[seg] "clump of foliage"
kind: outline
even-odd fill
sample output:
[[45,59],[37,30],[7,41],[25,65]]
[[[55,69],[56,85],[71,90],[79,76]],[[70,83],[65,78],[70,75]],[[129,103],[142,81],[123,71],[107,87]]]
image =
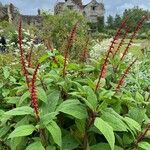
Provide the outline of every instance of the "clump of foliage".
[[80,53],[85,46],[86,44],[88,32],[88,28],[87,21],[83,15],[82,14],[75,11],[73,11],[66,9],[68,10],[64,10],[64,12],[58,15],[53,15],[45,12],[42,16],[43,18],[43,23],[42,28],[40,33],[39,31],[39,37],[41,37],[45,42],[47,46],[48,41],[51,46],[53,46],[54,45],[56,49],[57,49],[63,53],[65,48],[66,43],[63,41],[67,41],[67,36],[68,36],[72,26],[74,26],[77,22],[78,24],[78,28],[76,38],[73,44],[73,46],[71,50],[70,48],[70,53],[72,58],[78,58],[80,55]]
[[[23,149],[28,150],[36,149],[45,150],[54,150],[58,149],[63,150],[114,150],[128,150],[141,149],[148,150],[150,146],[150,140],[149,132],[150,128],[149,121],[150,113],[149,111],[150,107],[149,96],[150,90],[148,84],[150,81],[146,75],[141,79],[135,77],[139,70],[133,65],[137,65],[142,69],[141,73],[148,74],[143,72],[145,65],[149,71],[149,55],[145,53],[145,60],[141,62],[138,55],[128,58],[128,51],[137,33],[141,28],[143,23],[147,17],[143,17],[138,22],[124,50],[120,50],[127,36],[126,29],[128,18],[127,16],[116,32],[107,51],[105,56],[98,61],[88,58],[86,46],[81,52],[82,56],[78,64],[70,60],[70,50],[73,46],[79,29],[78,22],[75,22],[69,32],[69,35],[65,38],[64,51],[63,55],[59,52],[49,45],[49,50],[40,58],[33,63],[32,54],[32,50],[29,50],[27,59],[25,56],[25,51],[23,45],[22,24],[20,19],[18,39],[20,52],[20,62],[22,69],[19,67],[11,70],[6,66],[1,73],[3,80],[0,85],[0,89],[3,93],[0,96],[3,101],[2,105],[7,107],[0,107],[0,149],[4,149],[19,150]],[[124,30],[125,35],[119,40],[122,30]],[[146,83],[143,80],[147,78]]]
[[[137,7],[132,7],[134,8],[125,9],[125,12],[124,10],[123,15],[118,15],[117,13],[115,17],[114,17],[110,15],[107,18],[107,22],[106,29],[109,29],[108,32],[106,31],[108,34],[113,35],[114,30],[116,30],[119,26],[123,19],[127,16],[129,17],[128,22],[129,33],[133,31],[135,26],[137,22],[142,16],[147,15],[148,18],[150,18],[150,12],[149,10],[145,10],[141,8]],[[146,34],[149,30],[150,23],[147,20],[145,23],[144,21],[143,27],[139,33],[138,36],[138,38],[143,38],[143,39],[148,37],[148,35],[144,37],[145,36],[139,36],[143,33],[145,33]]]

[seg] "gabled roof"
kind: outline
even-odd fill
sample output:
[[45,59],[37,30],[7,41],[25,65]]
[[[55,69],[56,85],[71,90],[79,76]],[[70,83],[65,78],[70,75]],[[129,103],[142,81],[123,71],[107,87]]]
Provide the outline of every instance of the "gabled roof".
[[100,4],[104,6],[105,5],[101,2],[97,2],[97,0],[91,0],[90,2],[85,5],[83,5],[83,8],[90,4],[90,3],[95,2],[96,4]]
[[82,0],[72,0],[73,3],[77,5],[81,8],[83,7],[82,2]]

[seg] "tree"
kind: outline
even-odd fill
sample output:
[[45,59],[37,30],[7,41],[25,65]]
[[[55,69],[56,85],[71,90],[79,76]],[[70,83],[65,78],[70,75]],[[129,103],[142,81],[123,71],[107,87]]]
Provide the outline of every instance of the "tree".
[[115,29],[119,28],[119,27],[121,23],[122,19],[120,15],[116,14],[115,18],[114,19],[114,25],[113,25]]
[[107,18],[107,27],[110,29],[114,29],[114,21],[113,16],[109,15]]
[[[139,20],[143,17],[141,16],[147,16],[150,20],[150,12],[147,10],[143,10],[145,9],[140,8],[137,6],[135,7],[130,9],[126,9],[123,14],[122,19],[125,19],[127,15],[128,17],[129,18],[127,23],[130,31],[133,31],[138,21],[141,21]],[[142,30],[146,30],[146,26],[144,23]]]
[[41,38],[43,39],[47,39],[51,41],[52,44],[53,42],[54,47],[60,51],[63,51],[66,45],[66,42],[69,34],[71,30],[76,23],[78,23],[77,32],[76,36],[72,50],[73,54],[74,52],[77,53],[73,56],[77,57],[85,46],[86,45],[85,41],[87,41],[88,28],[87,21],[83,15],[82,14],[75,11],[68,10],[64,10],[64,12],[58,15],[54,15],[49,13],[44,12],[42,15],[43,17],[43,25],[41,29],[41,32],[39,32],[39,36],[43,37]]

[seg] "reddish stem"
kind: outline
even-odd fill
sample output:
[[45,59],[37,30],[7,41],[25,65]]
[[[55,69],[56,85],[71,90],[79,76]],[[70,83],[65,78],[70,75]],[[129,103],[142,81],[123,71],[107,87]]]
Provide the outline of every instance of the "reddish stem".
[[133,41],[133,40],[135,37],[137,33],[141,28],[144,22],[147,18],[147,16],[143,16],[142,18],[138,23],[132,35],[131,36],[131,37],[127,46],[124,51],[122,56],[120,60],[121,62],[123,60],[127,53],[129,48],[130,48],[131,44]]
[[123,86],[124,82],[124,81],[129,72],[131,68],[137,60],[137,58],[130,64],[129,65],[124,72],[121,78],[118,82],[118,83],[116,87],[116,91],[115,89],[116,93],[120,90],[121,86]]
[[123,44],[129,32],[129,29],[127,29],[119,44],[116,50],[113,54],[112,58],[114,58],[116,55],[118,51],[119,51]]
[[77,22],[72,29],[70,33],[68,38],[67,45],[64,51],[64,62],[63,73],[63,77],[67,76],[66,75],[66,74],[67,60],[69,51],[71,48],[72,47],[75,36],[77,29]]
[[[54,49],[49,40],[47,40],[47,46],[50,50],[53,54],[54,53]],[[59,64],[58,63],[55,56],[53,56],[52,59],[55,64]]]
[[33,49],[33,45],[32,45],[29,52],[28,59],[28,67],[31,68],[32,66],[32,55]]
[[36,68],[32,77],[31,88],[30,93],[31,91],[31,101],[32,99],[31,103],[32,101],[32,106],[34,109],[36,116],[37,120],[39,120],[39,111],[37,97],[36,85],[35,84],[37,76],[37,73],[40,66],[40,65],[39,63],[36,67]]
[[145,138],[147,133],[150,129],[150,124],[148,124],[144,132],[139,134],[134,144],[133,143],[133,148],[136,148],[139,142],[140,142]]
[[22,66],[23,73],[26,79],[26,82],[29,89],[29,84],[30,80],[29,82],[28,72],[26,68],[25,59],[23,46],[22,48],[22,18],[20,17],[19,21],[19,25],[18,34],[19,34],[18,38],[20,53],[20,59]]
[[95,92],[98,90],[101,79],[101,78],[105,78],[107,70],[108,63],[110,54],[111,54],[113,49],[114,49],[114,45],[116,44],[116,40],[118,40],[118,38],[122,30],[125,26],[128,19],[128,17],[126,17],[126,18],[122,23],[118,30],[116,31],[115,36],[114,36],[110,46],[106,55],[106,57],[103,64],[99,74],[98,81],[96,85]]
[[81,62],[85,62],[88,56],[88,51],[87,46],[89,42],[89,38],[87,38],[85,45],[81,54],[80,61]]

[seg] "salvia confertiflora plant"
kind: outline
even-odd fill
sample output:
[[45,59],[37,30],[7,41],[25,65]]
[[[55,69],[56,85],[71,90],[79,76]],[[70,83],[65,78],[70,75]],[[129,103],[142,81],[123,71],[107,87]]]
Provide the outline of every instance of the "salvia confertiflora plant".
[[[129,50],[137,34],[147,17],[143,16],[139,21],[133,32],[129,35],[129,28],[127,24],[129,18],[127,16],[116,32],[104,57],[99,60],[93,60],[87,57],[89,52],[86,46],[86,44],[81,56],[79,63],[70,60],[70,50],[72,47],[78,31],[79,21],[74,25],[68,36],[64,50],[64,56],[61,55],[59,51],[55,50],[47,40],[47,50],[40,59],[33,62],[33,44],[27,56],[23,45],[22,22],[20,17],[18,31],[18,44],[20,51],[20,67],[15,68],[15,72],[4,66],[3,71],[5,81],[1,87],[7,89],[8,93],[3,94],[4,101],[6,108],[0,108],[0,149],[17,150],[104,150],[150,150],[150,104],[149,83],[145,83],[140,80],[137,84],[137,74],[136,65],[144,71],[144,66],[148,65],[148,58],[141,62],[140,57],[132,55],[128,60]],[[86,43],[89,42],[87,37]],[[12,79],[11,73],[14,74]]]

